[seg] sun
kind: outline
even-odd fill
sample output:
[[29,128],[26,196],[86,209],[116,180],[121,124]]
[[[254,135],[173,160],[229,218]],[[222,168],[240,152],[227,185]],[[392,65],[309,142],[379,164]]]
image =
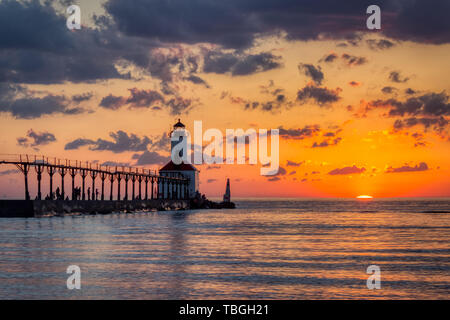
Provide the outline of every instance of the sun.
[[360,195],[355,198],[359,199],[373,199],[373,197],[369,195]]

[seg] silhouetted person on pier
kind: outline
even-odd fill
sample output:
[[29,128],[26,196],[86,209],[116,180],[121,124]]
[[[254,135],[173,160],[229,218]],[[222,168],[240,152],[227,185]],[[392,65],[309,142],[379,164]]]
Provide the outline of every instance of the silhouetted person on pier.
[[97,188],[95,191],[95,200],[98,200],[99,192]]
[[92,200],[90,198],[91,196],[90,187],[88,187],[88,193],[87,191],[88,195],[88,200]]
[[56,200],[60,200],[61,196],[59,187],[57,187],[56,192]]

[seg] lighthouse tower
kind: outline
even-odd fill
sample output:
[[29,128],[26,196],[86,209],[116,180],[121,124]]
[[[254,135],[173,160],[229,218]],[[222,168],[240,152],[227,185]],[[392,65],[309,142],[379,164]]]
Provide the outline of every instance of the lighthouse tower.
[[[162,176],[174,177],[178,177],[181,175],[189,179],[189,184],[188,189],[189,197],[193,198],[199,190],[199,170],[191,164],[183,162],[179,164],[174,164],[171,159],[166,165],[159,170],[159,174]],[[178,122],[174,124],[173,129],[169,134],[170,138],[172,135],[177,130],[178,140],[173,141],[171,140],[171,154],[174,147],[180,143],[187,143],[185,138],[186,134],[185,129],[185,125],[178,118]],[[168,190],[161,190],[161,194],[166,198]],[[180,152],[180,157],[184,156],[183,155],[183,148]]]
[[231,201],[230,188],[230,182],[228,177],[227,179],[226,190],[224,195],[223,196],[223,202],[228,203]]

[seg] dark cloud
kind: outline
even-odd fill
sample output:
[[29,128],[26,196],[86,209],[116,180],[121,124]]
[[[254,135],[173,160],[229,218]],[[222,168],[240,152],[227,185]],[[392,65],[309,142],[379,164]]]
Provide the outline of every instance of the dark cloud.
[[105,140],[100,138],[96,140],[86,139],[77,139],[66,144],[65,146],[65,150],[74,150],[86,145],[90,146],[89,150],[98,151],[111,151],[115,153],[119,153],[129,151],[146,151],[149,144],[153,143],[146,135],[141,138],[134,134],[128,134],[120,129],[119,131],[110,133],[110,137],[111,137],[113,141]]
[[[95,29],[84,25],[81,31],[71,32],[66,27],[66,12],[57,13],[51,1],[21,1],[5,0],[0,2],[0,82],[29,83],[39,83],[90,82],[109,79],[131,79],[132,72],[118,72],[117,63],[130,67],[136,67],[156,78],[166,82],[173,81],[172,69],[177,66],[180,72],[195,73],[199,68],[198,58],[187,56],[182,51],[177,55],[162,55],[155,49],[184,43],[217,44],[214,51],[231,47],[235,52],[205,55],[205,67],[208,72],[223,73],[229,72],[233,75],[245,75],[277,68],[281,65],[280,59],[269,52],[250,54],[242,53],[262,37],[286,35],[287,40],[345,40],[348,44],[356,43],[363,38],[357,32],[368,32],[365,26],[365,11],[370,2],[353,0],[340,3],[329,0],[318,2],[283,0],[238,0],[222,1],[216,0],[187,2],[183,0],[108,0],[104,6],[107,15],[94,17]],[[438,44],[450,42],[450,21],[446,15],[450,10],[448,0],[437,0],[430,6],[427,1],[410,1],[382,0],[378,3],[383,9],[383,30],[379,32],[395,39]],[[369,46],[381,49],[391,47],[392,42],[385,40],[368,41]],[[349,55],[348,62],[352,65],[364,63],[364,58]]]
[[369,109],[376,108],[389,108],[389,116],[393,117],[398,116],[402,117],[406,115],[415,116],[446,116],[450,115],[450,98],[444,91],[440,93],[429,93],[416,97],[409,98],[405,101],[400,101],[395,99],[381,100],[376,100],[369,103]]
[[319,143],[315,142],[314,141],[313,145],[310,147],[315,148],[325,147],[337,145],[342,139],[341,137],[336,137],[338,138],[330,139],[326,139]]
[[88,92],[88,93],[81,94],[72,96],[72,101],[77,104],[82,103],[80,102],[88,101],[93,97],[93,93],[92,92]]
[[408,81],[410,79],[407,77],[402,77],[400,73],[401,72],[395,71],[391,71],[389,75],[389,80],[393,82],[400,83],[404,83]]
[[155,104],[159,105],[164,102],[164,98],[159,92],[152,90],[140,90],[136,88],[131,88],[133,89],[129,89],[130,95],[126,101],[127,105],[128,103],[131,108],[149,108]]
[[230,53],[219,51],[210,51],[205,56],[203,70],[206,73],[215,73],[220,74],[229,73],[233,76],[242,76],[275,69],[281,67],[281,57],[275,56],[269,52],[265,52],[257,54],[244,54]]
[[297,93],[297,100],[303,104],[310,100],[315,101],[320,107],[325,106],[337,101],[340,100],[339,94],[341,90],[339,87],[335,90],[329,89],[325,87],[319,87],[312,85],[308,85],[301,89]]
[[206,81],[199,77],[195,75],[191,75],[189,76],[184,78],[184,80],[189,81],[195,84],[203,85],[207,88],[211,88],[210,87]]
[[311,64],[307,64],[299,63],[298,67],[299,71],[308,77],[310,77],[317,85],[321,85],[322,82],[324,78],[324,74],[321,70],[320,66],[315,67],[315,66]]
[[335,53],[331,53],[327,55],[322,59],[321,60],[321,61],[328,62],[334,62],[337,58],[338,60],[338,55]]
[[365,167],[359,168],[357,166],[353,165],[354,166],[350,167],[337,168],[333,170],[328,173],[330,175],[341,175],[356,174],[360,174],[366,171]]
[[3,176],[13,174],[20,173],[20,171],[15,169],[12,169],[8,170],[0,171],[0,176]]
[[18,119],[33,119],[48,115],[60,114],[71,115],[77,114],[85,112],[85,110],[81,108],[71,106],[71,101],[64,96],[50,94],[40,97],[35,96],[25,87],[20,85],[5,83],[0,83],[0,112],[5,112],[9,113],[14,117]]
[[[367,17],[365,13],[370,1],[351,0],[339,3],[329,0],[319,2],[282,0],[252,0],[246,1],[236,0],[222,1],[216,0],[187,2],[183,0],[164,1],[160,0],[139,0],[132,3],[125,0],[109,0],[104,7],[113,18],[120,30],[129,35],[154,39],[169,43],[181,42],[188,43],[212,43],[234,48],[250,47],[258,36],[272,34],[284,30],[288,39],[297,40],[338,39],[347,40],[351,43],[358,39],[357,32],[368,32],[365,21]],[[408,1],[382,0],[376,3],[383,9],[383,29],[379,32],[395,39],[431,43],[444,43],[450,41],[450,27],[446,14],[450,10],[448,1],[440,0],[431,6],[427,1]],[[383,48],[390,47],[384,40],[378,40],[370,44]]]
[[411,88],[407,88],[406,90],[405,88],[405,93],[409,95],[412,95],[417,93],[416,91]]
[[218,180],[216,179],[208,179],[207,182],[208,183],[216,182]]
[[123,106],[127,106],[130,108],[150,108],[154,110],[160,110],[166,107],[172,115],[177,115],[189,112],[193,107],[193,99],[184,98],[179,96],[170,97],[165,97],[157,91],[151,90],[142,90],[135,88],[133,88],[128,90],[130,91],[130,97],[115,96],[111,94],[103,98],[100,103],[100,106],[107,109],[116,110],[120,109]]
[[396,88],[390,86],[386,86],[382,88],[381,91],[386,94],[392,94],[395,90],[396,92]]
[[67,150],[74,150],[87,145],[91,145],[95,144],[95,141],[90,139],[87,139],[79,138],[77,139],[72,141],[66,144],[64,149]]
[[389,49],[395,46],[395,43],[385,39],[375,40],[377,39],[369,39],[365,41],[368,45],[370,49],[375,50],[382,50]]
[[308,125],[302,128],[292,129],[284,129],[281,125],[279,128],[279,136],[286,139],[296,139],[301,140],[307,138],[309,138],[315,136],[321,131],[320,126],[316,124],[317,125]]
[[342,58],[348,66],[358,66],[367,63],[367,59],[365,57],[361,57],[350,55],[346,53],[345,52],[342,56]]
[[289,166],[298,167],[304,163],[303,161],[299,162],[298,162],[287,160],[287,161],[286,165]]
[[275,176],[276,177],[268,178],[267,181],[271,182],[275,182],[281,180],[279,177]]
[[361,83],[357,81],[350,81],[348,84],[353,87],[357,87],[361,85]]
[[394,122],[394,130],[400,130],[413,127],[417,125],[422,125],[426,130],[432,128],[434,131],[441,132],[449,125],[449,121],[443,117],[437,118],[413,118],[399,119]]
[[160,154],[154,151],[145,151],[141,154],[134,154],[132,158],[136,160],[137,160],[136,165],[146,165],[161,164],[167,162],[169,159],[169,157],[160,155]]
[[394,173],[413,172],[425,171],[429,170],[428,166],[425,162],[421,162],[419,165],[415,165],[414,167],[407,165],[400,167],[396,168],[390,167],[386,170],[386,173]]
[[111,94],[110,94],[107,96],[103,97],[99,105],[104,108],[114,110],[116,110],[122,107],[126,102],[126,98],[119,96],[115,96]]
[[118,167],[129,167],[130,165],[130,163],[126,162],[107,161],[102,163],[101,162],[101,166]]
[[57,141],[54,135],[54,134],[47,132],[35,132],[34,130],[30,129],[27,133],[26,137],[21,137],[17,138],[18,145],[26,147],[30,146],[31,147],[35,147],[49,144],[49,143]]

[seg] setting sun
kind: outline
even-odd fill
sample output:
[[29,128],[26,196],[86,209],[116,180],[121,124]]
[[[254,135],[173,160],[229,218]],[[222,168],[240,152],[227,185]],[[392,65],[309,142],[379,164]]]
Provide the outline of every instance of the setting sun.
[[360,195],[355,198],[359,199],[373,199],[373,197],[369,195]]

